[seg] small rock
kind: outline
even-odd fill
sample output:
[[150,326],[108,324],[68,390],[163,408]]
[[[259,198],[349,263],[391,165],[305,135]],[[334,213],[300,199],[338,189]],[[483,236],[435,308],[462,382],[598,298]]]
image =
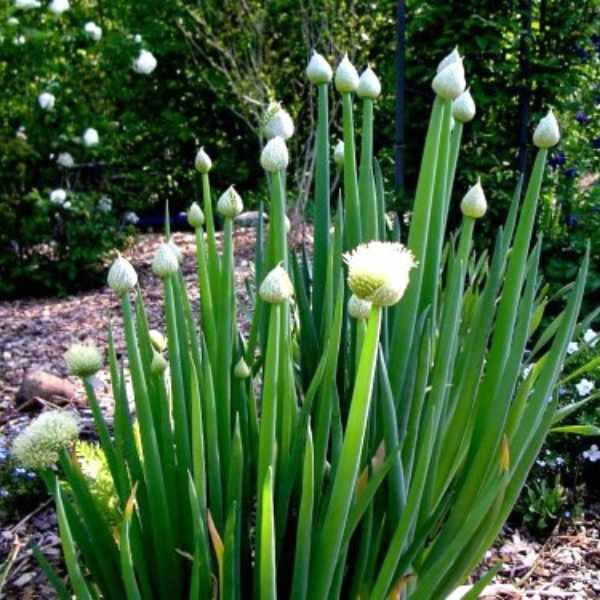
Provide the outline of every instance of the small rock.
[[17,407],[38,398],[60,405],[64,405],[71,401],[75,400],[77,393],[77,389],[70,381],[45,372],[40,370],[36,370],[27,372],[19,390],[17,394]]

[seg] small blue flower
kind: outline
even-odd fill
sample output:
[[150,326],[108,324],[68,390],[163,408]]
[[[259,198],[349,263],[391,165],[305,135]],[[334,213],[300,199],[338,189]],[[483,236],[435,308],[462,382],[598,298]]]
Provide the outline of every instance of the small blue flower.
[[26,475],[27,478],[31,480],[35,479],[37,478],[37,474],[33,471],[28,471]]
[[565,221],[568,227],[575,227],[578,225],[578,221],[577,217],[573,214],[568,214],[565,219]]
[[558,151],[553,153],[552,154],[548,161],[549,166],[553,168],[564,165],[566,161],[566,157],[563,151]]
[[5,489],[0,489],[0,498],[5,498],[9,496],[11,494]]
[[27,470],[24,468],[20,467],[16,467],[13,471],[13,475],[16,477],[20,477],[27,474]]
[[575,118],[577,122],[583,125],[587,124],[591,119],[591,117],[582,110],[580,110],[576,112]]
[[564,175],[569,178],[575,178],[577,175],[577,169],[575,168],[569,168],[564,171]]

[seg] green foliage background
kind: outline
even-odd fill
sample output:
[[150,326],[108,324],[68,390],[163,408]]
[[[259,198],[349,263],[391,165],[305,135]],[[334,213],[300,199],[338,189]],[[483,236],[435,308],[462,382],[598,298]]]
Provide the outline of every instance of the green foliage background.
[[[295,161],[288,186],[302,207],[309,198],[310,182],[306,177],[314,125],[314,105],[302,71],[313,46],[335,63],[346,50],[360,69],[371,62],[384,83],[384,95],[378,103],[376,143],[390,195],[390,207],[409,209],[425,124],[424,115],[431,99],[430,78],[437,62],[457,43],[465,56],[469,82],[478,107],[478,116],[467,128],[457,187],[460,193],[480,174],[490,199],[489,232],[494,230],[516,183],[520,94],[526,86],[532,92],[529,105],[532,124],[552,105],[559,115],[563,132],[564,164],[557,165],[545,194],[541,222],[545,235],[547,277],[558,285],[571,278],[588,236],[595,249],[590,288],[595,291],[600,284],[597,244],[598,188],[592,181],[598,170],[598,151],[599,53],[598,31],[600,0],[532,0],[527,78],[522,73],[525,2],[477,0],[438,2],[407,1],[407,34],[406,195],[393,196],[395,2],[315,1],[231,1],[149,0],[145,2],[75,0],[61,18],[50,14],[46,5],[31,11],[15,11],[12,0],[6,3],[0,27],[0,85],[11,92],[0,99],[0,217],[7,225],[0,234],[0,294],[9,295],[68,291],[97,281],[98,265],[116,243],[123,243],[130,232],[123,224],[124,212],[157,213],[167,198],[176,212],[185,208],[196,193],[192,167],[195,149],[203,143],[217,164],[213,178],[218,190],[235,183],[249,208],[265,197],[258,160],[261,115],[269,100],[280,99],[295,119],[298,128],[290,150]],[[75,194],[74,210],[57,214],[47,201],[49,190],[63,186]],[[141,48],[152,51],[159,63],[150,76],[135,74],[130,65]],[[87,126],[100,131],[100,146],[85,150],[78,139]],[[56,107],[50,114],[40,110],[36,97],[46,89],[57,95]],[[69,151],[80,167],[69,172],[56,166],[56,154]],[[103,28],[103,39],[94,43],[82,28],[91,19]],[[112,197],[114,212],[101,216],[95,208],[101,195]],[[584,125],[574,118],[580,110],[591,118]],[[18,25],[10,24],[9,17],[18,17]],[[331,112],[337,121],[339,106]],[[26,137],[16,134],[24,126]]]

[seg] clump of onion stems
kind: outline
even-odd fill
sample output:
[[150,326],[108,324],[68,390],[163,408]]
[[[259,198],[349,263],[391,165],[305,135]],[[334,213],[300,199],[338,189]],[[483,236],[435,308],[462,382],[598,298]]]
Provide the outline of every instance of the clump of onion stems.
[[[541,247],[532,237],[548,148],[558,142],[558,127],[552,114],[543,120],[534,137],[538,150],[523,199],[518,188],[506,220],[488,251],[475,253],[472,242],[476,223],[486,214],[487,200],[479,182],[458,201],[452,191],[464,125],[475,116],[475,104],[466,87],[462,58],[455,51],[443,60],[432,84],[435,93],[408,235],[387,226],[382,176],[373,154],[374,108],[382,87],[371,68],[360,77],[346,56],[335,73],[335,85],[341,95],[343,139],[335,154],[343,173],[341,205],[332,216],[329,123],[330,87],[334,75],[325,58],[315,53],[306,71],[318,94],[314,184],[314,247],[312,257],[290,251],[287,244],[285,172],[289,158],[285,140],[295,132],[291,116],[277,104],[270,108],[264,129],[269,139],[260,158],[269,181],[269,229],[258,223],[251,329],[246,335],[238,324],[234,283],[234,222],[244,203],[232,186],[215,203],[224,228],[218,249],[210,174],[214,164],[203,148],[195,159],[203,198],[187,213],[195,234],[200,299],[198,313],[192,308],[180,267],[181,255],[168,234],[152,265],[163,286],[166,336],[149,329],[142,291],[131,263],[119,256],[107,280],[121,304],[126,344],[126,361],[119,360],[109,331],[108,357],[115,407],[111,428],[100,409],[90,377],[102,366],[102,355],[92,347],[76,346],[66,355],[72,373],[83,380],[114,489],[118,525],[104,513],[81,470],[70,435],[51,437],[56,466],[43,463],[43,475],[55,498],[68,578],[66,584],[41,562],[62,597],[122,599],[359,598],[442,599],[467,578],[499,532],[513,505],[549,429],[574,408],[557,410],[557,386],[569,341],[588,321],[577,324],[588,264],[587,256],[561,310],[544,332],[539,329],[548,299],[538,271]],[[28,457],[47,444],[47,434],[26,435]],[[362,109],[360,156],[355,136],[355,92]],[[455,233],[447,231],[448,215],[460,208],[463,219]]]

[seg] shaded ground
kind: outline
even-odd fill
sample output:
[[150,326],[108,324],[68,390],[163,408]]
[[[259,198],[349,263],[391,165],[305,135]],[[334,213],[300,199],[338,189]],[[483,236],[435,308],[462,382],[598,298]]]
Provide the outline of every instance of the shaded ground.
[[[15,395],[26,371],[37,367],[57,375],[66,376],[63,354],[70,345],[77,341],[95,342],[100,349],[106,347],[108,321],[113,320],[117,349],[122,348],[121,325],[117,299],[107,287],[62,299],[34,299],[0,303],[0,426],[9,436],[27,423],[31,416],[15,409]],[[600,566],[599,513],[592,510],[585,521],[561,526],[543,544],[531,539],[523,532],[506,529],[502,539],[488,555],[484,565],[490,566],[500,559],[505,563],[485,597],[490,598],[523,599],[570,598],[584,600],[600,597]],[[54,599],[53,592],[37,567],[28,546],[31,542],[37,544],[51,562],[60,563],[60,547],[53,508],[46,502],[17,523],[3,523],[0,527],[0,562],[15,548],[16,556],[4,597],[14,599]],[[157,235],[143,235],[139,242],[127,255],[138,271],[151,326],[161,329],[162,323],[162,295],[158,279],[151,274],[150,265],[155,249],[162,239]],[[254,230],[239,228],[236,233],[236,275],[240,314],[248,316],[249,308],[243,285],[244,280],[251,275],[251,265],[254,249]],[[175,238],[184,254],[183,272],[193,300],[197,301],[193,235],[189,234],[176,234]],[[98,382],[98,393],[106,408],[110,410],[106,373],[101,373]],[[80,407],[84,422],[90,423],[89,413],[85,407]]]

